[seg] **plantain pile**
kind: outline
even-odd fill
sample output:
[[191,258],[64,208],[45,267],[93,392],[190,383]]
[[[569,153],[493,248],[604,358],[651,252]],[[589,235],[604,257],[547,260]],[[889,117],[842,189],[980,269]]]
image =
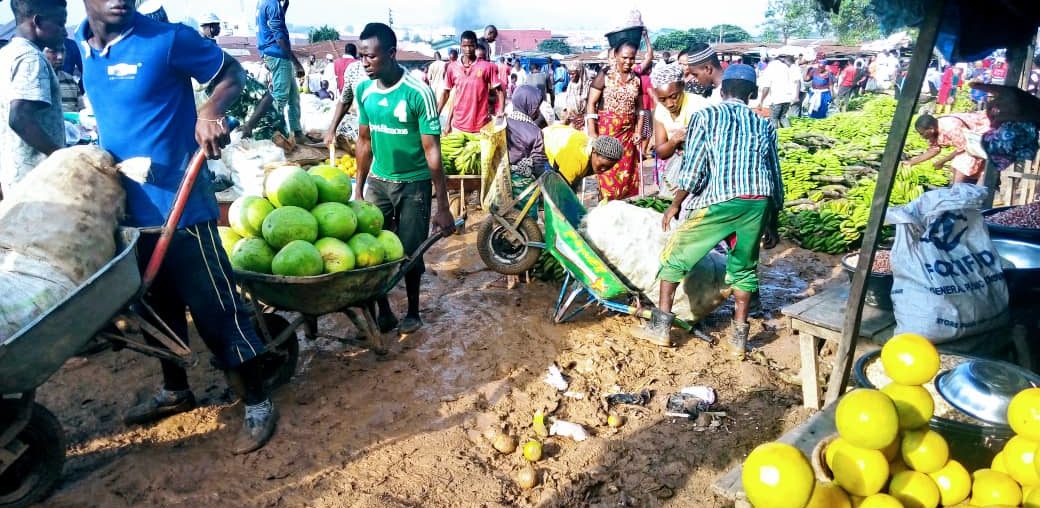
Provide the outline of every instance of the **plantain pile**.
[[561,264],[547,250],[543,249],[539,258],[531,271],[531,275],[537,279],[545,282],[556,283],[562,282],[565,277],[565,271]]
[[477,135],[461,132],[454,132],[441,137],[441,149],[442,167],[445,174],[458,175],[480,175],[481,153],[480,139]]
[[[834,254],[847,252],[858,247],[867,223],[881,159],[897,101],[890,96],[873,96],[857,101],[858,110],[835,114],[825,119],[793,119],[791,127],[778,130],[778,140],[782,176],[785,188],[785,205],[778,219],[781,234],[794,240],[807,249]],[[949,177],[946,170],[936,169],[929,161],[912,167],[901,167],[897,172],[890,200],[891,205],[907,204],[927,190],[948,185]],[[904,151],[912,156],[928,148],[927,142],[912,129],[906,140]]]

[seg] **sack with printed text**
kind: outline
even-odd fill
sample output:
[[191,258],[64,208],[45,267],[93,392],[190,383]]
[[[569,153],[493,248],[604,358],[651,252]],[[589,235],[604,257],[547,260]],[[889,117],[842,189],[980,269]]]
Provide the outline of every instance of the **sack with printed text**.
[[891,254],[891,264],[894,280],[891,296],[897,323],[896,333],[916,333],[938,343],[987,332],[1007,323],[1009,295],[1000,260],[982,220],[980,209],[988,191],[984,187],[968,184],[956,184],[952,188],[930,191],[907,205],[889,210],[885,222],[895,225],[896,235]]

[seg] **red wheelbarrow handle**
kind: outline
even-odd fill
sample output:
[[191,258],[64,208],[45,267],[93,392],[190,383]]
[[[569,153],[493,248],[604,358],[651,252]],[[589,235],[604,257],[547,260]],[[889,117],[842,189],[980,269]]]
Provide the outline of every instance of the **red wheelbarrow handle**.
[[190,195],[198,176],[206,162],[205,153],[200,149],[195,153],[190,162],[177,192],[175,200],[169,215],[147,265],[142,281],[142,287],[139,294],[145,294],[155,279],[161,266],[170,245],[173,236],[177,229]]

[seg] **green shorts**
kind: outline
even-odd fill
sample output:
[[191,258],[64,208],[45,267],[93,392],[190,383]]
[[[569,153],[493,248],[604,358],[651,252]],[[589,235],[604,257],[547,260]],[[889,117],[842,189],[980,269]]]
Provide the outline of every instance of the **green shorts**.
[[[394,231],[401,240],[406,255],[411,257],[429,236],[432,198],[432,184],[430,180],[411,182],[391,182],[371,176],[367,180],[365,199],[379,208],[384,216],[384,229]],[[422,274],[425,270],[425,264],[420,260],[413,270]]]
[[682,281],[686,274],[720,242],[735,234],[735,243],[728,254],[726,266],[726,283],[736,289],[749,292],[758,291],[757,267],[760,247],[760,239],[771,216],[771,202],[767,199],[737,199],[715,204],[703,209],[695,210],[690,216],[673,234],[661,255],[661,266],[658,277],[662,280],[677,283]]

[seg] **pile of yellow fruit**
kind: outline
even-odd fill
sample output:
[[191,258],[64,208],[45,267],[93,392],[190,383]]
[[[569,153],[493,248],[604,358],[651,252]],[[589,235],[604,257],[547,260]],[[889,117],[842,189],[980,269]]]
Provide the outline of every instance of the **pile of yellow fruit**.
[[901,334],[892,338],[882,349],[881,361],[887,375],[894,381],[880,390],[858,389],[846,394],[838,403],[834,417],[839,436],[825,446],[823,461],[833,476],[833,482],[818,482],[808,460],[796,447],[780,443],[767,443],[754,449],[743,464],[742,481],[749,501],[755,508],[935,508],[939,506],[1040,508],[1040,476],[1040,461],[1034,461],[1040,445],[1040,388],[1027,389],[1015,395],[1008,408],[1008,421],[1016,435],[994,459],[991,468],[969,473],[963,465],[950,459],[948,444],[942,436],[927,427],[934,410],[933,398],[923,386],[934,378],[940,366],[938,351],[926,338],[913,334]]
[[328,158],[325,163],[327,165],[331,165],[337,167],[352,178],[356,177],[357,167],[356,159],[348,154],[346,154],[336,160],[334,165]]

